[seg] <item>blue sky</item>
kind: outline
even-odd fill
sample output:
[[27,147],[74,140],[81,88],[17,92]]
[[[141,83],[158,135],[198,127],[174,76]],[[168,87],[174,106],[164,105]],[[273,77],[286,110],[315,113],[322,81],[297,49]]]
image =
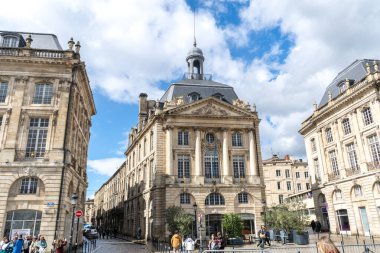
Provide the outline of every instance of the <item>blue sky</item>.
[[71,36],[82,43],[81,56],[86,63],[97,109],[97,115],[93,117],[88,162],[89,185],[88,192],[89,198],[107,180],[123,161],[129,130],[136,124],[138,95],[142,92],[148,93],[150,99],[159,99],[171,81],[179,79],[186,70],[185,57],[193,42],[193,14],[195,10],[197,41],[205,56],[205,72],[213,74],[215,81],[231,84],[240,98],[256,106],[261,120],[260,129],[263,158],[269,158],[272,152],[282,156],[289,154],[299,158],[305,158],[303,138],[298,133],[301,123],[312,113],[312,104],[320,100],[325,89],[337,73],[358,58],[380,58],[380,45],[375,38],[380,38],[379,20],[380,7],[369,0],[354,1],[344,0],[299,1],[283,0],[132,0],[79,0],[74,2],[54,0],[22,0],[3,3],[0,18],[1,30],[50,33],[56,34],[63,48],[67,48],[67,42]]

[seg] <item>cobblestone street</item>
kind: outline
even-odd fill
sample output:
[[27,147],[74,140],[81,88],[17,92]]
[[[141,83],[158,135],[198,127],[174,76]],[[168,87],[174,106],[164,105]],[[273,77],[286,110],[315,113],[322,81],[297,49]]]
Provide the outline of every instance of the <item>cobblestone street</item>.
[[149,252],[146,247],[145,245],[136,244],[129,241],[122,240],[118,239],[107,239],[103,240],[97,240],[97,248],[92,252],[95,253],[106,253],[104,252],[111,253],[109,252],[116,253],[147,253]]

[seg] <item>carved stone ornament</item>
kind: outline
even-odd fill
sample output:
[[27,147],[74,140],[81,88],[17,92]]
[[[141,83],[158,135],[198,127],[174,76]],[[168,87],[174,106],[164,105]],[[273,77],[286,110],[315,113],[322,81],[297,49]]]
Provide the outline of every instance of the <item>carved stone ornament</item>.
[[249,108],[249,107],[248,103],[244,102],[244,101],[239,99],[235,99],[234,101],[233,99],[233,105],[243,109],[248,110]]
[[28,177],[32,176],[36,176],[37,172],[37,169],[35,168],[25,167],[27,168],[22,168],[22,171],[25,176],[30,176]]
[[202,115],[219,116],[227,116],[229,115],[228,112],[216,106],[209,102],[210,103],[206,103],[208,104],[198,109],[193,111],[192,114],[197,115]]

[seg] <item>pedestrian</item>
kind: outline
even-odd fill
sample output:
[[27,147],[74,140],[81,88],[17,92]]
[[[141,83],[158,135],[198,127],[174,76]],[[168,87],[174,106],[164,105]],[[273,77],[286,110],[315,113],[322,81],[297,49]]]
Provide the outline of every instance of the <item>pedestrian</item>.
[[38,239],[37,236],[34,236],[31,243],[29,250],[29,253],[36,253],[37,247],[36,249],[37,239]]
[[176,230],[174,235],[173,235],[171,239],[171,243],[173,250],[174,253],[180,253],[180,249],[182,241],[182,237],[180,235],[178,230]]
[[317,220],[316,225],[316,229],[314,230],[318,233],[322,232],[321,231],[321,225],[320,221]]
[[182,245],[184,249],[184,253],[190,253],[194,250],[196,242],[196,239],[195,241],[189,236],[185,236],[186,239],[183,241]]
[[137,232],[137,239],[140,240],[141,238],[142,232],[141,227],[138,227]]
[[32,240],[32,238],[29,234],[28,236],[27,234],[26,239],[24,242],[23,249],[23,253],[29,253],[30,249],[30,247]]
[[258,248],[260,246],[261,248],[265,248],[264,247],[266,240],[266,230],[264,225],[261,225],[261,228],[258,232],[259,237],[259,241],[257,245]]
[[211,234],[211,239],[209,240],[208,247],[211,250],[215,250],[213,249],[217,250],[220,249],[220,243],[218,239],[216,238],[214,234]]
[[340,252],[331,240],[326,236],[322,236],[317,243],[317,246],[320,253],[340,253]]
[[270,234],[269,230],[265,227],[265,243],[269,246],[271,246],[270,239]]
[[13,253],[21,253],[23,249],[24,243],[23,236],[21,233],[19,236],[15,236],[14,238],[14,242]]
[[60,239],[56,240],[54,240],[52,244],[56,251],[56,253],[64,253],[64,246],[68,245],[67,244],[67,242],[66,237],[64,240]]
[[227,239],[222,236],[221,232],[217,232],[217,238],[219,242],[220,246],[220,249],[224,249],[227,244]]
[[313,231],[314,233],[316,229],[316,222],[313,220],[312,220],[310,225]]
[[108,227],[106,230],[106,234],[107,240],[108,238],[109,240],[110,230]]
[[102,229],[102,233],[103,239],[105,239],[106,233],[106,231],[103,227]]
[[35,252],[40,253],[44,253],[46,252],[47,244],[46,239],[45,241],[44,235],[43,237],[41,234],[40,239],[37,243],[36,245],[37,251]]
[[7,237],[3,237],[3,239],[0,243],[0,253],[9,253],[13,252],[13,242],[8,239]]

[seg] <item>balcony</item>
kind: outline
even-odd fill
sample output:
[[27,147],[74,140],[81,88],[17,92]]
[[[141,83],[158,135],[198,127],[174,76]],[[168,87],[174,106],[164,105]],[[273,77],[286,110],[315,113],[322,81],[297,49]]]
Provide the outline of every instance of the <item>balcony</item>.
[[206,184],[214,184],[221,183],[221,178],[211,178],[205,177],[204,182]]
[[337,172],[333,172],[328,174],[328,179],[329,181],[333,181],[337,180],[341,178],[340,174],[337,173]]
[[346,169],[345,168],[346,176],[350,176],[360,174],[361,172],[360,167],[356,167],[358,168],[350,168]]
[[178,177],[176,174],[175,179],[175,183],[191,183],[191,179],[190,175],[189,177]]
[[38,161],[44,160],[48,160],[48,158],[47,151],[43,152],[39,152],[22,150],[16,150],[15,153],[15,161],[33,161],[40,160]]
[[233,178],[233,183],[236,184],[246,184],[247,183],[247,179],[245,178]]
[[380,163],[379,161],[376,161],[372,162],[367,162],[367,165],[368,171],[372,171],[380,169]]

